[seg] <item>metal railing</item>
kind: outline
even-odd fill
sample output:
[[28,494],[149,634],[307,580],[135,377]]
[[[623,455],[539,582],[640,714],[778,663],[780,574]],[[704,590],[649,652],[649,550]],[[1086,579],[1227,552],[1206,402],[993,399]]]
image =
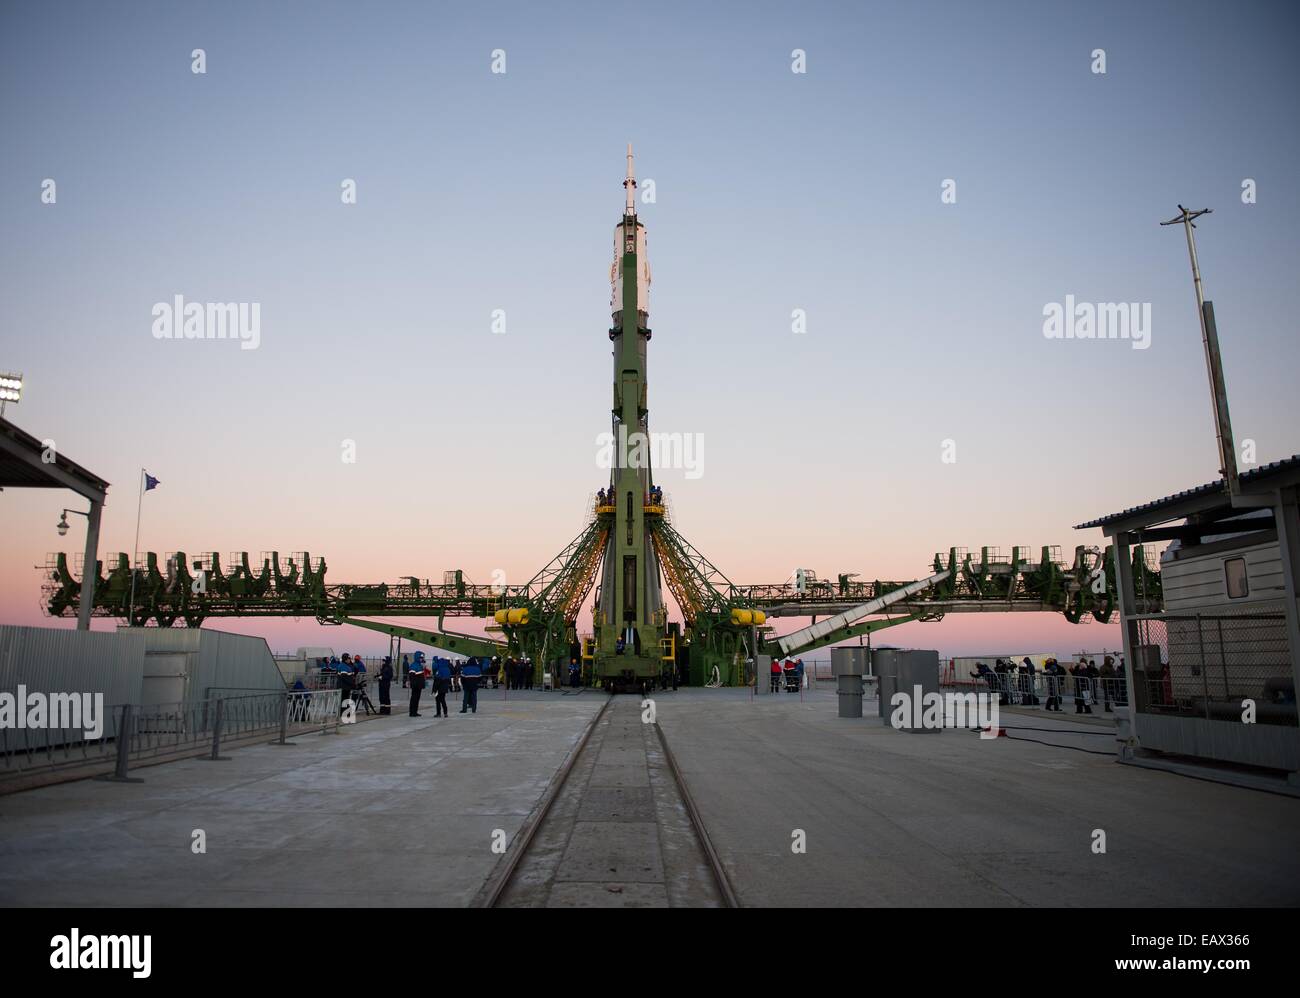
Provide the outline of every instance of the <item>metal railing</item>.
[[1283,613],[1152,614],[1136,619],[1138,647],[1135,654],[1136,709],[1143,713],[1197,716],[1213,720],[1241,721],[1247,700],[1253,703],[1255,723],[1297,725],[1294,673]]
[[1036,671],[1032,673],[1006,672],[1000,673],[990,672],[974,678],[960,677],[948,686],[968,687],[981,682],[991,692],[997,694],[1001,706],[1047,707],[1052,706],[1080,713],[1091,713],[1098,706],[1103,712],[1116,706],[1129,706],[1128,682],[1123,675],[1105,676],[1091,676],[1074,674],[1052,675]]
[[221,745],[261,734],[278,734],[280,744],[291,734],[317,729],[324,733],[337,730],[340,721],[341,695],[339,691],[287,691],[151,705],[120,704],[104,707],[102,735],[92,740],[80,729],[0,728],[0,776],[39,770],[112,763],[115,777],[124,780],[132,763],[211,752],[210,758],[220,758]]

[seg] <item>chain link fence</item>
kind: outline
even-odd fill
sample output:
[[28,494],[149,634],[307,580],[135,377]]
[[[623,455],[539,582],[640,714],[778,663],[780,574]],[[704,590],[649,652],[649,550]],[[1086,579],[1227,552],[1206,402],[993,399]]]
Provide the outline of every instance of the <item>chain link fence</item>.
[[1134,663],[1136,709],[1143,713],[1194,716],[1210,719],[1241,721],[1248,710],[1254,708],[1254,723],[1297,725],[1294,675],[1288,646],[1285,615],[1281,613],[1220,614],[1166,614],[1136,618],[1137,644]]

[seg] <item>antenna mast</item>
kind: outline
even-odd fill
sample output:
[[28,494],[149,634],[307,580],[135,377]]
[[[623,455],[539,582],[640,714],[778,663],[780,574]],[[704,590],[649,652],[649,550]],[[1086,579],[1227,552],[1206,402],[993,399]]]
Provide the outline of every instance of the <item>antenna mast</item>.
[[1189,210],[1179,204],[1180,215],[1159,224],[1166,226],[1180,224],[1184,226],[1189,253],[1213,404],[1221,474],[1224,478],[1231,497],[1235,499],[1240,495],[1234,440],[1212,301],[1205,301],[1194,236],[1195,219],[1212,212],[1212,209]]

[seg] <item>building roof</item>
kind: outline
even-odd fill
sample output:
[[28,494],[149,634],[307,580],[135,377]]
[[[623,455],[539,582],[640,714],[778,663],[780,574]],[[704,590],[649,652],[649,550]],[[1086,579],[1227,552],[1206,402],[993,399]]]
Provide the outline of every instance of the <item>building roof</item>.
[[[1158,523],[1197,511],[1202,507],[1214,506],[1227,501],[1226,485],[1221,478],[1213,481],[1077,525],[1075,529],[1103,527],[1135,518],[1144,518],[1147,524]],[[1300,455],[1293,456],[1239,473],[1239,480],[1244,486],[1255,485],[1264,486],[1271,477],[1290,472],[1300,477]]]
[[[110,484],[67,457],[55,447],[47,456],[47,448],[43,442],[5,419],[0,418],[0,488],[68,488],[89,499],[102,502]],[[49,455],[53,460],[44,460]]]

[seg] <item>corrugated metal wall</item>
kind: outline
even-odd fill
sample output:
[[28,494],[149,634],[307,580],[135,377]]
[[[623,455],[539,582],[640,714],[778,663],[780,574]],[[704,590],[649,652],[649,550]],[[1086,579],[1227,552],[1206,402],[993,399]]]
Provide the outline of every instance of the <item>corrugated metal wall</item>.
[[[122,634],[16,626],[0,626],[0,692],[16,693],[20,684],[30,693],[103,693],[104,733],[112,733],[111,709],[114,705],[140,702],[145,643],[142,633]],[[6,744],[34,749],[38,747],[78,743],[86,737],[83,729],[44,728],[6,733]]]
[[[1194,549],[1185,549],[1183,557],[1162,563],[1161,574],[1165,611],[1185,611],[1242,605],[1254,602],[1285,598],[1285,588],[1278,542],[1229,550],[1220,550],[1201,555],[1193,553]],[[1230,558],[1245,558],[1249,594],[1244,599],[1230,599],[1227,594],[1224,561]]]
[[206,629],[174,628],[121,628],[114,633],[0,625],[0,691],[15,692],[19,684],[40,692],[103,692],[105,704],[140,703],[143,677],[149,673],[147,657],[185,654],[187,681],[184,699],[203,699],[227,689],[280,690],[285,687],[265,639]]
[[225,690],[245,689],[252,690],[284,690],[284,681],[265,640],[261,638],[203,629],[199,649],[197,667],[191,674],[192,695],[201,698],[220,695]]
[[16,626],[0,626],[0,691],[15,692],[20,683],[33,692],[102,692],[107,705],[139,702],[146,644],[144,628],[126,634]]

